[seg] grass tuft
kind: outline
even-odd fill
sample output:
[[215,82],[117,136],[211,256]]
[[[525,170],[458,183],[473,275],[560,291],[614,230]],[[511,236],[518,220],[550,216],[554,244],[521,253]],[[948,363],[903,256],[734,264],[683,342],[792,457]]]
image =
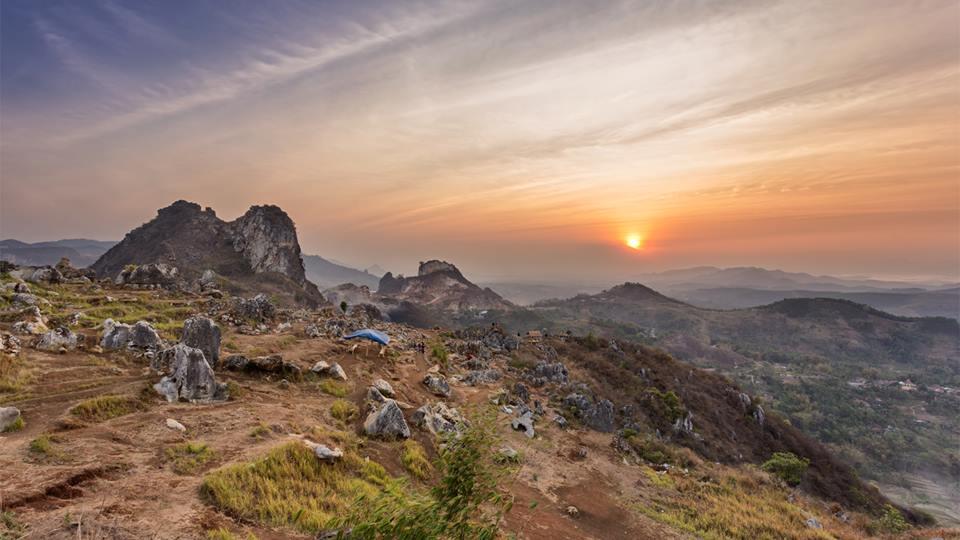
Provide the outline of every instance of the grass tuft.
[[408,472],[415,477],[421,480],[429,478],[433,469],[431,464],[427,458],[423,446],[415,440],[409,439],[403,442],[401,453],[401,461]]
[[330,413],[334,418],[343,422],[348,422],[358,414],[358,408],[352,403],[343,399],[336,399],[330,407]]
[[166,449],[166,455],[171,465],[174,472],[181,475],[191,475],[197,472],[210,462],[216,458],[216,452],[205,443],[199,442],[186,442]]
[[145,409],[147,405],[141,400],[130,396],[112,395],[103,395],[83,401],[70,409],[70,413],[80,419],[89,422],[100,422]]
[[207,532],[207,540],[254,540],[258,540],[256,536],[252,533],[248,533],[243,539],[239,536],[236,535],[229,530],[221,527],[221,528],[209,530]]
[[322,379],[318,385],[319,389],[323,392],[334,397],[343,398],[349,393],[349,388],[347,384],[336,381],[332,379]]

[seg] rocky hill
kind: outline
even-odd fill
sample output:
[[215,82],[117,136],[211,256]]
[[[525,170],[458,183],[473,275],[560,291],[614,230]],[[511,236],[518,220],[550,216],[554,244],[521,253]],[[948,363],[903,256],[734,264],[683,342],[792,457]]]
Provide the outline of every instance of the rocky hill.
[[453,313],[499,309],[511,309],[513,305],[489,288],[481,288],[465,278],[456,266],[445,261],[431,260],[420,263],[417,275],[412,277],[394,276],[388,271],[380,280],[377,291],[379,295]]
[[198,282],[205,272],[212,271],[219,287],[235,293],[265,292],[279,294],[296,301],[315,305],[324,301],[316,286],[307,280],[294,223],[284,211],[275,206],[253,206],[242,216],[231,222],[222,221],[211,208],[202,209],[198,204],[180,200],[159,211],[154,219],[128,233],[122,241],[110,249],[91,266],[99,276],[116,277],[129,265],[165,264],[178,269],[180,278],[189,285]]
[[425,328],[441,325],[456,328],[494,321],[503,321],[513,313],[523,311],[490,289],[477,286],[466,278],[456,266],[445,261],[432,260],[420,263],[417,275],[411,277],[395,276],[389,271],[381,278],[375,292],[368,287],[351,284],[345,284],[327,289],[324,293],[328,300],[337,306],[343,301],[349,305],[360,304],[372,304],[391,320]]
[[[138,290],[107,283],[23,283],[5,275],[0,284],[0,491],[4,505],[0,537],[93,538],[189,538],[332,538],[350,528],[359,537],[451,538],[510,537],[527,540],[736,538],[851,538],[908,532],[910,538],[950,537],[950,531],[910,528],[928,522],[922,514],[893,506],[825,448],[773,414],[764,403],[723,376],[693,367],[651,347],[591,336],[516,336],[495,325],[461,330],[423,329],[378,320],[369,310],[262,309],[254,326],[236,319],[229,302],[176,290]],[[346,332],[370,326],[392,337],[387,349],[343,340]],[[22,309],[28,294],[34,307]]]
[[637,340],[662,348],[678,358],[726,374],[769,403],[772,410],[781,411],[795,425],[830,445],[867,477],[880,483],[889,493],[908,494],[904,502],[918,502],[942,518],[960,523],[954,500],[932,498],[926,494],[909,497],[909,486],[930,481],[948,491],[951,483],[960,480],[960,452],[943,444],[945,438],[960,440],[960,427],[955,420],[960,410],[960,331],[956,319],[900,317],[846,300],[823,298],[786,299],[767,306],[726,311],[703,309],[676,301],[639,284],[626,284],[595,295],[582,295],[566,300],[544,301],[531,308],[555,331],[593,332],[598,335]]

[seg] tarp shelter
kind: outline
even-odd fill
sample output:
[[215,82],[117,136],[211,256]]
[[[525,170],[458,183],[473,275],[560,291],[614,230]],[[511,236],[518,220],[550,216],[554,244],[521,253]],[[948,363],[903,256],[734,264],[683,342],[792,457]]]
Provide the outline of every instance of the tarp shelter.
[[355,339],[357,338],[370,340],[385,346],[389,343],[390,339],[387,335],[379,331],[371,329],[362,329],[345,336],[344,339]]

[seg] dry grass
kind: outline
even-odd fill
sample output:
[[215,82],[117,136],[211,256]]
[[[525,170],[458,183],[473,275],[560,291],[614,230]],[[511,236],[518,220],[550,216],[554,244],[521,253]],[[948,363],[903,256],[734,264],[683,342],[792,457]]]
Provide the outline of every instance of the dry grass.
[[146,409],[146,404],[139,399],[131,396],[109,395],[103,395],[83,401],[70,409],[70,413],[80,419],[89,422],[100,422]]
[[[787,492],[776,482],[763,473],[752,468],[736,469],[713,467],[705,474],[701,471],[696,475],[685,475],[673,469],[668,473],[659,473],[645,467],[648,483],[653,489],[644,491],[643,501],[635,508],[647,516],[707,540],[720,539],[752,540],[757,539],[790,539],[805,540],[835,538],[858,538],[862,536],[853,527],[841,526],[810,509],[789,501]],[[810,517],[815,517],[824,525],[825,529],[812,529],[804,522]]]
[[229,530],[221,527],[221,528],[210,530],[207,531],[207,540],[258,540],[256,536],[252,533],[248,533],[244,538],[236,535]]
[[216,458],[216,452],[205,443],[199,442],[187,442],[167,448],[165,454],[174,472],[181,475],[191,475],[201,470]]
[[18,358],[5,355],[0,355],[0,393],[16,392],[22,389],[24,385],[28,383],[31,378],[24,366],[22,361]]
[[322,463],[308,447],[297,441],[277,446],[263,457],[253,462],[230,465],[211,472],[204,477],[201,492],[205,499],[222,511],[236,518],[273,526],[291,527],[303,532],[314,533],[324,530],[331,518],[344,513],[359,496],[374,497],[391,481],[383,467],[376,463],[362,458],[353,451],[347,451],[342,459],[335,463]]
[[433,467],[427,458],[423,446],[415,440],[409,439],[403,442],[401,453],[401,461],[408,472],[415,477],[421,480],[424,480],[430,477],[433,471]]
[[330,413],[334,418],[343,422],[348,422],[356,416],[358,412],[358,408],[352,403],[343,399],[336,399],[330,407]]
[[342,383],[332,379],[322,379],[318,385],[318,388],[323,392],[334,397],[343,398],[349,393],[349,387],[346,383]]

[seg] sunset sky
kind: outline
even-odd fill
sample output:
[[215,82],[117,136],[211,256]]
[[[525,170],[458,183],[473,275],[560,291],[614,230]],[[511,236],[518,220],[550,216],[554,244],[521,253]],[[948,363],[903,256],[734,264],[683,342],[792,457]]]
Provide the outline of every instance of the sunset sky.
[[[62,1],[2,0],[0,9],[0,237],[32,241],[72,237],[118,239],[176,199],[193,200],[232,220],[253,204],[277,203],[295,219],[303,250],[362,267],[374,264],[409,274],[423,258],[447,258],[475,279],[624,280],[641,273],[691,265],[754,265],[819,273],[960,278],[960,8],[957,1],[588,2],[579,0],[460,2]],[[625,245],[629,236],[642,238],[641,250]]]

